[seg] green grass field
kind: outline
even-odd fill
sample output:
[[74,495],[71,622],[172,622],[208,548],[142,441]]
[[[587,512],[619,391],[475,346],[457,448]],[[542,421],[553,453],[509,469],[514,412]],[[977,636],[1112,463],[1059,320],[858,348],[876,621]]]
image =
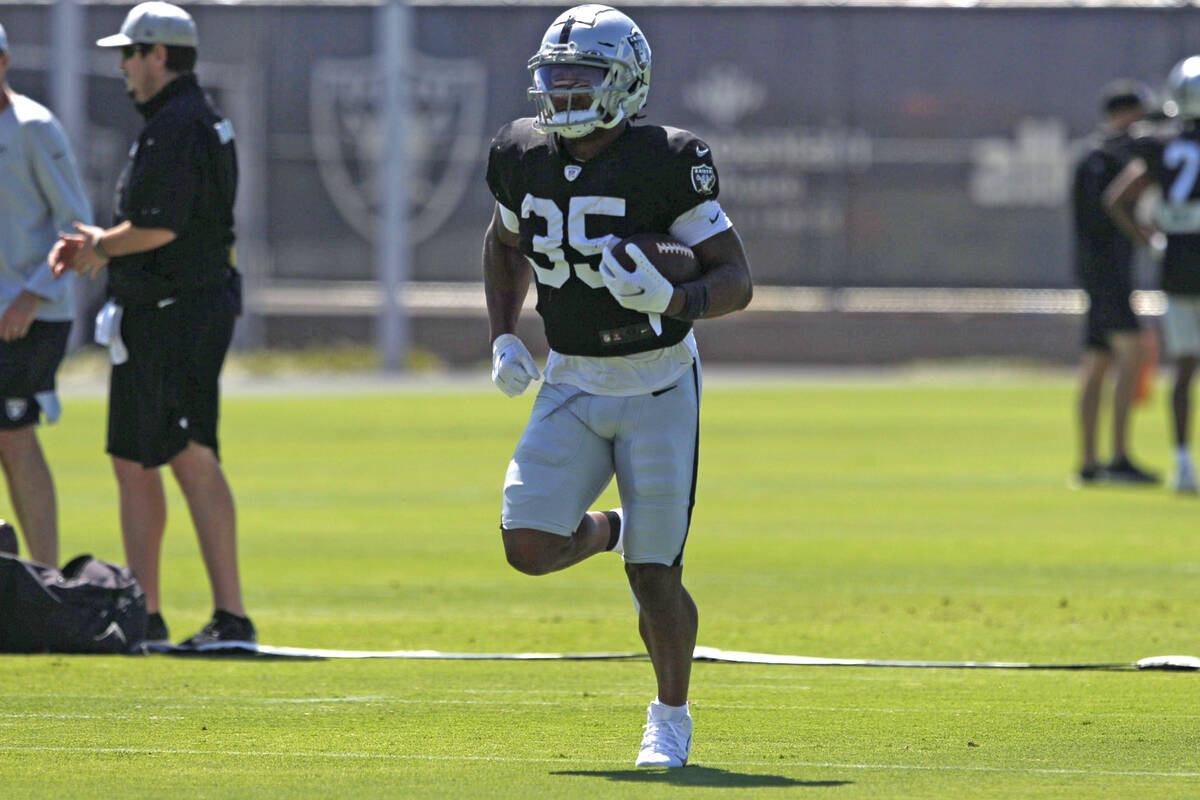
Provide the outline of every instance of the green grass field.
[[[152,657],[0,657],[0,797],[512,797],[1111,798],[1200,796],[1200,676],[1192,673],[1020,671],[696,664],[692,695],[696,734],[691,766],[675,771],[636,771],[631,767],[653,681],[646,662],[279,661]],[[700,496],[687,555],[685,579],[701,610],[700,645],[736,650],[869,659],[1125,662],[1167,653],[1200,654],[1200,503],[1160,489],[1067,489],[1074,458],[1071,382],[1059,375],[971,375],[852,381],[801,381],[746,385],[711,379],[704,399]],[[224,459],[238,499],[246,600],[266,645],[377,650],[420,649],[484,652],[641,650],[619,558],[603,554],[561,574],[531,579],[506,567],[497,532],[500,486],[531,399],[508,400],[492,389],[229,396],[223,424]],[[104,401],[96,396],[67,396],[64,422],[42,434],[59,486],[64,558],[84,551],[121,562],[114,484],[103,450]],[[206,581],[182,500],[173,490],[164,569],[164,613],[177,640],[194,632],[211,612]],[[1136,452],[1155,467],[1168,465],[1162,388],[1136,422]]]

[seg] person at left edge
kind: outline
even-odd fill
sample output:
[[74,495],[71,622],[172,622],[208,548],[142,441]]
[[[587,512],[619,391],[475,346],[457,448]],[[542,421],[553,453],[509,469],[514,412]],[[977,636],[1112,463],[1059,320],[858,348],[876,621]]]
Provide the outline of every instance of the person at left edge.
[[55,390],[55,376],[66,350],[72,317],[72,281],[55,281],[46,256],[61,230],[77,219],[90,221],[92,211],[66,137],[56,118],[47,108],[10,88],[7,78],[11,58],[5,29],[0,25],[0,310],[0,394],[4,413],[0,415],[0,457],[12,505],[32,560],[54,566],[58,559],[57,503],[53,478],[35,431],[40,417],[53,424],[59,417],[60,407]]
[[127,560],[145,590],[150,618],[147,649],[169,648],[168,630],[161,613],[159,563],[167,509],[160,467],[168,464],[186,499],[211,585],[214,613],[209,623],[180,647],[203,651],[254,646],[257,634],[244,609],[237,561],[235,500],[220,464],[218,446],[219,376],[241,306],[240,279],[233,260],[233,210],[237,181],[237,166],[232,125],[215,112],[194,75],[198,43],[196,24],[185,10],[166,2],[145,2],[129,11],[119,33],[98,40],[99,47],[117,49],[128,92],[146,121],[118,185],[114,226],[106,228],[76,223],[76,233],[63,235],[50,258],[57,273],[69,269],[92,277],[107,266],[109,302],[97,318],[96,340],[109,346],[112,358],[107,447],[118,483],[121,523]]

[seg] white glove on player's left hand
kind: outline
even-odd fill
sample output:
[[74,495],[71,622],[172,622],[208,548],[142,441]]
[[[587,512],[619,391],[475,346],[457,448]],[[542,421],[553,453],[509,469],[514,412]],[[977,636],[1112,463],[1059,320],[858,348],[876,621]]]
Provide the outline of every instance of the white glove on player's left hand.
[[665,311],[674,294],[674,287],[655,267],[637,246],[629,244],[625,250],[636,266],[635,271],[629,272],[616,259],[608,246],[603,250],[600,270],[605,286],[621,306],[628,309],[650,314],[660,314]]
[[492,379],[496,386],[509,397],[515,397],[523,393],[531,381],[540,378],[540,373],[529,351],[520,339],[515,334],[501,334],[493,343],[493,364]]

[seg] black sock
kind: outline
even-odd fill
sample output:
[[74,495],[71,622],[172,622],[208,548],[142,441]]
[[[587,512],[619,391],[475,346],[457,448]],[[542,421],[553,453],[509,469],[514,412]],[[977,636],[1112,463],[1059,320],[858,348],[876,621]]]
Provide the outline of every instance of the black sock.
[[604,513],[610,524],[610,536],[606,551],[612,551],[616,546],[620,538],[621,521],[620,516],[614,511],[605,511]]

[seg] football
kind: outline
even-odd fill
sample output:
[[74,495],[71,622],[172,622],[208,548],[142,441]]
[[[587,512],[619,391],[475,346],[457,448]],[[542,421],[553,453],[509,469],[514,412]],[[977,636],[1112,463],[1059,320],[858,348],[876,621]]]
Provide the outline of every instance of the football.
[[635,271],[635,264],[624,249],[631,244],[636,245],[655,267],[667,280],[676,285],[695,280],[700,276],[700,267],[692,249],[677,239],[666,234],[652,233],[639,233],[628,237],[612,247],[612,252],[616,259],[629,272]]

